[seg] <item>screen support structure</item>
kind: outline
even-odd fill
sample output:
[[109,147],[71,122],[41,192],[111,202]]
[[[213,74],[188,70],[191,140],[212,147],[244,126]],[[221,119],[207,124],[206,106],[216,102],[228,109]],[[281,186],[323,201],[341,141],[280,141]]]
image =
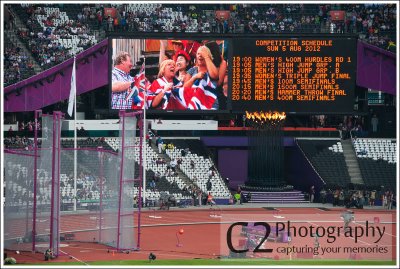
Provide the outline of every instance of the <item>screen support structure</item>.
[[[118,201],[117,230],[117,240],[116,245],[117,251],[132,250],[137,250],[140,248],[141,220],[141,213],[142,205],[141,200],[142,196],[143,176],[146,170],[143,166],[144,160],[142,148],[143,146],[143,111],[131,112],[120,111],[120,140],[119,153],[120,165]],[[124,190],[130,188],[134,189],[135,185],[135,182],[138,182],[138,197],[137,232],[137,236],[136,245],[134,246],[135,242],[133,229],[134,229],[135,224],[134,220],[135,210],[130,209],[132,208],[131,203],[136,193],[133,192],[133,197],[130,197]],[[138,159],[139,175],[136,179],[134,170],[135,166],[135,160]],[[136,129],[138,125],[139,131],[139,143],[136,142]],[[135,152],[139,152],[139,157],[135,159],[135,153]]]
[[35,120],[34,137],[34,156],[35,154],[34,161],[34,176],[33,181],[34,179],[33,186],[33,209],[32,220],[33,218],[32,227],[32,252],[36,251],[35,250],[36,238],[36,219],[37,197],[37,186],[38,182],[37,180],[38,172],[37,174],[38,162],[38,157],[37,159],[38,151],[38,124],[39,118],[42,114],[42,110],[36,110],[34,113]]
[[59,255],[60,235],[60,168],[61,146],[61,121],[64,115],[58,111],[53,113],[53,125],[52,156],[52,188],[51,207],[50,230],[50,248],[57,257]]
[[[146,142],[147,144],[146,137],[148,132],[147,127],[146,119],[147,103],[147,89],[144,89],[144,93],[143,120],[143,127],[141,131],[143,131],[143,133],[141,133],[140,138],[144,140],[143,147],[140,148],[141,152],[143,149],[143,151],[140,156],[144,155],[145,156],[147,155],[146,148]],[[146,201],[146,168],[142,174],[143,176],[143,202],[145,205]],[[143,158],[143,165],[147,168],[146,159],[147,158]],[[146,64],[146,59],[147,58],[143,57],[143,66],[147,65]],[[145,75],[145,71],[146,69],[144,67],[144,77]]]

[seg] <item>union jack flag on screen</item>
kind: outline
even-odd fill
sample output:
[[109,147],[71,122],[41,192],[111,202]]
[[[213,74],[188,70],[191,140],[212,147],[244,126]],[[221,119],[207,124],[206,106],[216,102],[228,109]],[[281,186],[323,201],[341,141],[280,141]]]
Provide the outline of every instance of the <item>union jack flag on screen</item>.
[[207,73],[203,79],[197,79],[191,88],[185,87],[173,88],[172,93],[173,97],[177,99],[181,105],[185,107],[190,110],[210,110],[217,109],[218,107],[216,87],[212,82]]
[[[143,62],[143,63],[140,70],[138,74],[134,77],[133,86],[130,90],[126,98],[127,101],[129,98],[133,98],[132,110],[133,109],[143,109],[144,107],[145,94],[151,84],[150,83],[147,79],[145,75],[145,62]],[[152,96],[146,96],[146,101],[152,100]],[[148,106],[145,107],[148,108]]]

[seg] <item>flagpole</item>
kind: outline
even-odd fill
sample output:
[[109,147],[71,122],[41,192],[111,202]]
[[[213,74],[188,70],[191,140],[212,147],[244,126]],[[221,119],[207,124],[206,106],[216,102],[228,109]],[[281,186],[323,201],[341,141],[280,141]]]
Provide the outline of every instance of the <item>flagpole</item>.
[[[146,87],[147,85],[145,81],[144,91],[144,95],[143,114],[143,131],[144,129],[143,136],[143,140],[145,143],[144,142],[143,152],[144,158],[142,155],[143,163],[143,197],[143,204],[145,204],[146,200],[146,178],[147,160],[146,162],[147,150],[146,151],[147,143],[146,138],[147,130],[146,115],[147,97],[147,91]],[[145,73],[145,56],[143,59],[144,71],[144,75]]]
[[[74,191],[75,195],[74,204],[74,211],[78,210],[77,209],[77,138],[76,119],[77,94],[77,91],[75,87],[74,104]],[[76,57],[74,57],[74,68],[73,72],[75,72],[75,84],[76,82],[76,71],[75,67]]]

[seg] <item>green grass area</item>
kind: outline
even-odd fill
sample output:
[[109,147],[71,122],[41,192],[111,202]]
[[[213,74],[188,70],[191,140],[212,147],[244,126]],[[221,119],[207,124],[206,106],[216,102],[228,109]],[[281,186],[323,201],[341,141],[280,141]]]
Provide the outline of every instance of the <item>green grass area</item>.
[[[189,259],[185,260],[158,260],[151,262],[144,260],[126,260],[104,261],[89,262],[88,265],[94,265],[131,266],[201,266],[205,265],[222,266],[236,265],[251,266],[255,265],[262,266],[276,265],[311,266],[322,266],[320,265],[339,266],[349,265],[356,266],[369,266],[396,265],[396,261],[372,260],[328,260],[318,259],[284,260],[257,259]],[[82,263],[75,262],[65,263],[56,263],[45,263],[39,265],[49,265],[53,266],[64,265],[70,265],[68,266],[78,265],[82,266]]]

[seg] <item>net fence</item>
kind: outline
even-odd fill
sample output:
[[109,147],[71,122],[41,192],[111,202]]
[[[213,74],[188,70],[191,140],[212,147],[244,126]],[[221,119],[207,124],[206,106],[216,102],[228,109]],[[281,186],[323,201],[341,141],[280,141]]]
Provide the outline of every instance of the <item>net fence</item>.
[[4,154],[5,166],[5,183],[6,187],[4,212],[5,242],[5,248],[19,250],[29,250],[43,252],[50,247],[54,254],[58,256],[59,236],[59,178],[60,157],[59,156],[61,127],[61,113],[56,112],[52,115],[42,115],[42,137],[40,147],[21,151],[9,151]]
[[33,219],[33,185],[34,157],[33,152],[22,152],[16,151],[14,152],[6,152],[4,155],[4,181],[5,193],[4,216],[4,248],[15,250],[31,250],[33,245],[28,243],[32,241]]
[[[136,234],[137,220],[135,216],[134,199],[139,193],[138,185],[139,175],[135,159],[139,153],[140,141],[136,139],[137,125],[137,119],[135,114],[125,114],[121,116],[119,148],[114,151],[98,147],[94,148],[61,146],[61,112],[51,115],[42,115],[42,130],[41,139],[36,153],[34,149],[19,151],[6,151],[4,159],[5,196],[4,219],[4,248],[12,250],[45,252],[50,247],[55,255],[60,255],[60,244],[72,241],[91,242],[101,243],[120,250],[134,250],[137,246]],[[75,182],[74,170],[75,163],[77,174]]]

